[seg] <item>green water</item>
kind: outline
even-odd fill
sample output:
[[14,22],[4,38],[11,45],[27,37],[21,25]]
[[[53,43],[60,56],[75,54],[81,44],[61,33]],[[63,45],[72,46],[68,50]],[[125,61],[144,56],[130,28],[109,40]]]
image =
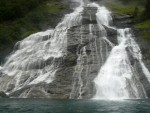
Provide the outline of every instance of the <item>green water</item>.
[[111,101],[85,100],[58,100],[40,99],[0,99],[0,113],[150,113],[150,100],[134,100],[116,101]]

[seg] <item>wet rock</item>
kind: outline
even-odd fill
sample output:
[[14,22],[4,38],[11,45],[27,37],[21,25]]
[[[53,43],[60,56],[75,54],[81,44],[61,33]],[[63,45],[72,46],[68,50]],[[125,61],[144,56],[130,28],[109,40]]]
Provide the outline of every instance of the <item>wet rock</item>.
[[70,67],[71,66],[75,66],[77,62],[76,61],[78,57],[77,55],[70,52],[68,52],[66,56],[64,58],[64,65],[62,66]]
[[96,18],[96,16],[97,8],[93,7],[85,7],[82,15],[83,21],[82,19],[82,24],[96,24],[97,23]]
[[[107,32],[109,40],[115,45],[117,45],[117,35],[116,30],[104,26],[105,29],[100,30],[97,24],[95,15],[97,11],[97,8],[90,7],[88,8],[86,7],[83,12],[82,14],[83,18],[82,25],[76,26],[71,27],[68,31],[67,34],[67,48],[66,46],[67,51],[65,55],[63,57],[54,59],[52,58],[47,59],[44,63],[40,62],[40,67],[36,64],[31,65],[32,69],[38,69],[46,66],[51,64],[53,61],[56,65],[55,67],[57,70],[54,79],[50,84],[42,82],[38,84],[34,85],[24,86],[19,90],[10,93],[10,96],[14,97],[18,97],[23,98],[21,97],[36,98],[48,98],[67,99],[71,98],[72,99],[82,98],[87,99],[92,98],[96,91],[95,87],[94,82],[93,82],[98,73],[101,66],[103,65],[107,58],[112,48],[110,44],[107,39],[103,38],[104,33]],[[26,81],[30,75],[25,75],[21,80],[19,84],[26,82]],[[13,85],[9,85],[8,91],[11,91]]]
[[107,37],[114,45],[118,45],[117,34],[117,30],[112,28],[110,28],[106,26],[104,26],[105,29],[107,33]]
[[[133,72],[137,74],[135,75],[141,83],[142,84],[145,91],[148,97],[150,97],[150,83],[147,78],[144,72],[143,73],[143,69],[139,60],[134,57],[133,54],[132,50],[128,47],[127,49],[126,47],[126,51],[127,51],[130,62],[135,71],[136,72]],[[141,86],[140,84],[138,89],[140,89],[140,85]],[[144,62],[144,59],[143,60]]]
[[[63,99],[88,99],[93,97],[96,92],[96,88],[94,82],[93,82],[97,75],[101,67],[106,61],[111,51],[113,46],[118,45],[117,36],[117,32],[115,29],[104,26],[105,29],[99,29],[96,20],[96,16],[95,16],[97,9],[92,7],[86,7],[82,14],[83,18],[82,25],[72,27],[68,30],[67,35],[67,44],[66,48],[67,52],[63,57],[57,58],[49,58],[45,61],[41,61],[40,66],[33,63],[30,68],[34,70],[39,69],[52,64],[55,63],[56,72],[51,83],[47,83],[42,81],[38,84],[34,84],[26,86],[22,86],[22,88],[16,91],[11,92],[14,87],[14,80],[9,84],[4,85],[9,87],[6,88],[2,84],[12,80],[11,77],[9,80],[6,76],[5,82],[0,78],[0,86],[3,86],[0,89],[6,89],[11,94],[8,96],[23,98],[23,97],[30,98],[40,98]],[[132,66],[134,67],[139,79],[144,86],[149,97],[150,91],[149,83],[143,73],[138,60],[133,57],[130,48],[126,48],[127,53]],[[129,21],[133,18],[131,16],[121,15],[114,15],[114,25],[118,27],[123,28],[131,25],[133,23]],[[21,78],[20,84],[25,83],[31,75],[26,74]],[[107,33],[107,39],[103,37],[105,32]],[[127,78],[128,86],[130,88],[130,82]],[[36,78],[36,74],[31,76]],[[43,40],[47,40],[46,36]],[[141,87],[138,88],[141,90]],[[139,85],[139,83],[136,84]]]
[[133,66],[136,68],[137,72],[137,74],[141,83],[142,83],[148,97],[150,97],[150,83],[143,72],[142,68],[139,62],[135,62],[137,63]]
[[118,28],[128,28],[132,27],[133,23],[134,23],[133,18],[133,16],[129,15],[121,15],[113,13],[112,15],[113,19],[113,25]]
[[1,91],[0,92],[0,98],[9,98],[9,97],[5,92]]
[[150,58],[149,60],[150,56],[150,43],[146,40],[145,39],[144,37],[143,39],[143,34],[149,32],[150,32],[150,29],[142,29],[132,28],[133,33],[135,37],[134,38],[135,40],[138,44],[141,50],[142,55],[142,59],[148,69],[150,69]]

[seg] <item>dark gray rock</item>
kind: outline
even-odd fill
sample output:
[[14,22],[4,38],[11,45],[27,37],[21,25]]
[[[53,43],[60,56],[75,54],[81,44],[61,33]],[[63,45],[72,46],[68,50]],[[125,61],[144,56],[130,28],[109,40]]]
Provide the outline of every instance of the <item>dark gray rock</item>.
[[[109,54],[112,48],[108,41],[107,40],[103,38],[104,30],[100,30],[96,22],[96,19],[95,14],[97,9],[95,8],[89,7],[91,8],[85,8],[85,9],[82,15],[83,15],[83,24],[79,26],[76,26],[72,27],[68,30],[67,37],[67,54],[61,58],[55,59],[51,58],[46,61],[46,64],[43,64],[42,66],[51,64],[52,60],[55,62],[57,70],[55,74],[55,76],[53,82],[49,84],[43,82],[36,85],[26,86],[14,92],[10,92],[10,96],[15,97],[21,97],[46,98],[69,99],[69,98],[73,99],[82,98],[87,99],[92,98],[96,91],[95,86],[93,81],[94,79],[97,75],[101,66],[102,66]],[[106,26],[105,26],[109,39],[115,46],[117,43],[117,34],[116,30],[110,28],[106,28]],[[29,76],[25,75],[22,82],[26,82],[24,81],[27,80]],[[34,65],[30,67],[32,67],[32,69],[38,69],[38,66]],[[8,90],[12,89],[13,85],[9,85],[9,86]]]
[[97,8],[93,7],[85,7],[83,12],[82,17],[83,17],[82,24],[96,24],[97,23],[96,18],[96,16]]
[[[141,64],[139,60],[135,58],[134,57],[132,54],[132,48],[131,50],[128,46],[128,48],[126,48],[130,62],[133,68],[134,68],[134,72],[137,79],[138,80],[142,83],[143,87],[145,90],[148,97],[150,97],[150,83],[147,78],[143,71]],[[149,60],[145,60],[144,58],[142,59],[143,61],[146,65],[146,68],[147,66],[149,70],[150,62]],[[138,43],[143,50],[143,46],[145,46],[145,42],[143,45],[143,42],[138,42]],[[137,89],[141,89],[141,86],[140,88],[141,85],[137,85],[140,87]],[[148,47],[150,47],[150,46],[148,46],[145,48],[148,49]],[[141,54],[144,55],[148,53],[146,53]],[[148,50],[147,52],[149,52]],[[136,83],[138,83],[137,81]],[[134,32],[135,34],[135,31]]]
[[[17,81],[12,81],[9,85],[7,81],[11,81],[11,77],[5,76],[1,76],[5,79],[0,78],[0,86],[3,86],[0,90],[6,89],[7,92],[10,92],[9,96],[12,97],[23,98],[21,97],[32,98],[40,98],[63,99],[89,99],[93,97],[96,92],[95,85],[93,81],[98,74],[101,67],[105,62],[113,46],[109,43],[111,42],[114,46],[118,44],[117,37],[117,32],[115,29],[104,26],[105,29],[100,30],[97,24],[96,20],[96,16],[95,16],[97,9],[92,7],[86,7],[82,14],[83,18],[82,25],[72,27],[68,30],[67,35],[67,48],[66,46],[67,51],[66,55],[60,58],[50,58],[45,61],[40,61],[40,66],[33,63],[30,68],[35,70],[45,67],[43,66],[51,65],[51,63],[55,63],[56,72],[52,82],[48,84],[49,83],[42,82],[38,84],[34,84],[26,86],[22,86],[22,88],[16,91],[12,92],[12,89],[15,87],[14,84]],[[138,86],[140,91],[143,88],[139,86],[140,82],[143,84],[148,96],[150,96],[150,89],[149,85],[150,85],[142,71],[142,69],[137,59],[132,56],[130,48],[126,48],[131,65],[135,68],[134,73],[136,73],[132,79],[135,84]],[[114,15],[114,26],[122,28],[129,26],[131,26],[132,22],[132,17],[125,15]],[[20,84],[26,82],[31,75],[25,74],[21,79]],[[149,54],[150,53],[146,53],[143,58],[146,63],[145,56],[148,60]],[[127,79],[128,87],[131,87],[130,84],[132,82]],[[143,49],[145,45],[137,41]],[[103,37],[106,31],[108,40]],[[138,31],[134,30],[133,31],[136,35]],[[47,40],[46,36],[43,40]],[[130,94],[134,97],[136,95]],[[150,64],[147,63],[146,65]],[[31,76],[36,77],[36,76]]]
[[106,26],[103,27],[105,28],[107,33],[107,37],[114,45],[118,45],[117,34],[117,30],[113,29],[114,28],[109,28]]
[[112,15],[113,19],[113,25],[118,28],[128,28],[132,27],[133,23],[134,23],[133,18],[133,16],[131,15],[122,15],[113,13]]
[[8,98],[10,97],[6,94],[4,93],[6,92],[0,91],[0,98]]
[[133,33],[135,37],[134,38],[135,40],[138,44],[141,50],[142,56],[143,56],[143,60],[147,68],[150,69],[150,58],[149,60],[150,56],[150,44],[144,37],[143,39],[144,35],[142,34],[150,32],[150,29],[142,29],[132,28]]

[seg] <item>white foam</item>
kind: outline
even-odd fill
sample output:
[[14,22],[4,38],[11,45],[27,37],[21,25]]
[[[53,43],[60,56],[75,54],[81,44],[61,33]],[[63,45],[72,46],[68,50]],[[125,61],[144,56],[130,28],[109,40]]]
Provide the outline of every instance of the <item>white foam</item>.
[[[111,26],[110,27],[111,20],[112,22],[111,12],[104,7],[99,5],[95,3],[89,4],[90,7],[97,7],[98,9],[96,16],[97,16],[97,20],[103,39],[104,39],[112,46],[112,50],[103,66],[101,68],[98,75],[95,79],[94,82],[95,82],[97,91],[95,97],[94,95],[94,99],[108,99],[112,100],[125,99],[132,99],[132,98],[136,99],[145,97],[146,98],[147,96],[143,87],[137,76],[137,73],[135,73],[134,69],[130,63],[130,61],[128,57],[128,52],[127,54],[126,48],[129,47],[132,49],[132,55],[141,62],[141,64],[143,71],[149,80],[150,77],[148,69],[145,66],[141,59],[142,59],[142,55],[139,47],[132,37],[132,34],[130,33],[130,29],[126,28],[127,29],[117,29]],[[115,46],[111,43],[107,37],[107,34],[103,25],[104,25],[110,28],[116,29],[118,32],[118,41],[119,45]],[[140,88],[136,85],[140,85]]]
[[[81,0],[81,5],[75,9],[72,13],[68,14],[66,14],[62,21],[57,25],[55,29],[50,29],[46,31],[36,33],[29,36],[23,40],[17,43],[16,48],[17,46],[17,49],[13,54],[8,57],[8,59],[2,68],[2,70],[5,74],[9,76],[13,76],[14,79],[12,81],[15,81],[15,88],[12,90],[14,91],[28,85],[35,84],[37,84],[41,82],[49,83],[53,81],[54,79],[55,72],[57,71],[57,68],[56,68],[59,64],[59,62],[55,62],[59,59],[65,55],[67,51],[67,32],[70,27],[76,26],[81,24],[81,20],[82,18],[81,13],[83,9],[83,1]],[[46,62],[51,62],[49,63]],[[11,80],[10,83],[11,84]]]

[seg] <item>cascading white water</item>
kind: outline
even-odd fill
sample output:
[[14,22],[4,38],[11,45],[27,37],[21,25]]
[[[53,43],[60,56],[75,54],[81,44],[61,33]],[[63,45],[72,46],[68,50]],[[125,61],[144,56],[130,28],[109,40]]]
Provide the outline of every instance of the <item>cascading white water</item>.
[[[44,31],[46,32],[41,32],[31,35],[22,41],[18,42],[16,46],[17,46],[17,50],[11,55],[9,56],[7,61],[2,68],[2,72],[9,76],[13,77],[12,81],[10,81],[7,85],[11,84],[15,84],[14,88],[11,92],[15,91],[23,87],[28,85],[37,84],[41,82],[51,83],[54,79],[55,72],[57,71],[57,67],[61,62],[61,58],[66,54],[67,38],[67,32],[69,28],[81,24],[81,13],[83,9],[83,1],[81,0],[79,1],[81,5],[75,9],[73,13],[65,15],[63,21],[58,24],[55,29]],[[59,62],[55,61],[59,60]]]
[[[133,38],[130,38],[130,40],[128,44],[128,46],[132,47],[132,51],[131,52],[133,53],[133,57],[138,60],[142,68],[143,72],[150,83],[150,72],[149,71],[146,67],[143,61],[142,60],[142,54],[140,48],[136,42],[135,42]],[[131,32],[130,35],[132,35]]]
[[[113,47],[112,43],[107,39],[107,35],[104,29],[104,39],[106,39],[111,44],[113,48],[104,64],[101,68],[98,75],[95,79],[94,81],[96,85],[96,94],[94,97],[94,99],[122,99],[141,98],[145,98],[147,97],[144,89],[142,84],[140,82],[131,64],[130,63],[126,49],[127,47],[131,47],[133,56],[137,59],[138,59],[143,69],[143,71],[148,79],[149,81],[150,75],[148,69],[147,69],[142,61],[142,55],[141,55],[139,47],[132,37],[132,35],[129,31],[129,29],[117,29],[110,26],[110,23],[112,19],[111,16],[111,12],[108,11],[105,7],[101,7],[94,3],[90,5],[98,8],[98,11],[96,15],[97,17],[97,21],[99,25],[100,30],[102,30],[102,25],[104,25],[110,28],[116,29],[118,32],[118,41],[119,45]],[[140,89],[139,87],[140,85]]]
[[[110,26],[111,20],[112,22],[111,12],[108,10],[103,6],[100,7],[99,5],[95,3],[92,3],[87,5],[89,7],[96,7],[97,9],[97,11],[96,16],[98,25],[101,32],[101,37],[111,45],[109,46],[113,46],[113,43],[110,43],[112,42],[107,39],[107,34],[105,29],[104,26],[110,27],[113,28]],[[115,29],[114,27],[113,29]]]
[[[131,39],[131,34],[129,33],[129,29],[120,29],[122,30],[118,30],[119,35],[118,38],[119,45],[114,47],[111,52],[106,62],[102,67],[100,70],[98,77],[95,80],[96,85],[97,89],[97,94],[96,92],[95,98],[100,99],[124,99],[137,98],[146,97],[146,95],[143,87],[142,92],[139,92],[138,88],[139,87],[135,84],[139,82],[137,78],[136,83],[133,81],[133,77],[135,77],[136,78],[133,67],[131,65],[126,51],[126,47],[130,46],[129,45],[128,41]],[[127,83],[129,80],[130,84],[130,88]],[[134,95],[132,98],[131,94],[131,92],[133,96]],[[143,95],[140,94],[142,93]]]
[[107,8],[103,6],[99,6],[99,5],[95,3],[92,3],[87,5],[89,7],[96,7],[97,9],[97,13],[96,13],[98,25],[100,26],[105,25],[106,26],[110,26],[110,22],[112,21],[111,12],[110,11],[106,9]]

